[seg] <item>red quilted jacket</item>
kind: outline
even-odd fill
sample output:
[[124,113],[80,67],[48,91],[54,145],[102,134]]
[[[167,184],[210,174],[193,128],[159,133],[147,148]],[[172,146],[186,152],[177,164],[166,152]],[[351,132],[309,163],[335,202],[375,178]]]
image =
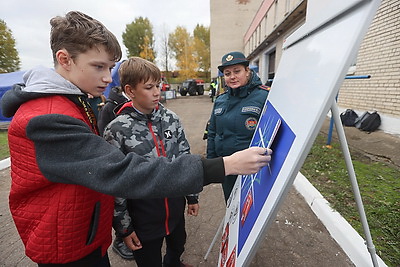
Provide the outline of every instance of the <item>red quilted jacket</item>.
[[100,247],[103,256],[111,243],[111,229],[113,213],[113,196],[102,194],[82,186],[65,183],[54,183],[45,178],[37,164],[34,143],[26,137],[26,127],[32,117],[47,114],[64,114],[81,120],[89,124],[87,117],[82,109],[64,96],[49,96],[31,100],[21,105],[14,117],[9,128],[9,143],[12,161],[12,184],[9,199],[10,209],[18,231],[26,248],[26,253],[35,263],[64,263],[81,259]]

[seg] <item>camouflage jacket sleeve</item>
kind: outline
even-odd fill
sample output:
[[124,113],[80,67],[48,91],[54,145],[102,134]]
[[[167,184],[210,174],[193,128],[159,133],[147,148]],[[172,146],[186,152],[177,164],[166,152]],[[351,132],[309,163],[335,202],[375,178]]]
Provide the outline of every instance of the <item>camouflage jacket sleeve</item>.
[[128,211],[127,199],[123,198],[116,197],[115,200],[114,212],[113,223],[113,227],[116,232],[116,236],[121,237],[125,237],[131,234],[134,230],[131,222],[132,222],[131,218]]
[[196,204],[198,203],[199,195],[200,194],[191,194],[187,196],[186,195],[187,204]]

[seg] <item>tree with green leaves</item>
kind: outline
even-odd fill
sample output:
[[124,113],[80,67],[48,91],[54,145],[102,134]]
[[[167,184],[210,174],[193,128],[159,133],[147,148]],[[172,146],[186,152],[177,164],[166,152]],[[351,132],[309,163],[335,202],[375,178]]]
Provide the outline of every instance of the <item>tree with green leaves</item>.
[[122,35],[123,43],[127,49],[127,53],[128,57],[135,56],[141,57],[152,62],[153,62],[156,56],[154,46],[154,42],[153,27],[148,18],[138,17],[131,23],[126,25],[126,29]]
[[20,70],[20,64],[21,64],[18,52],[15,47],[15,40],[12,35],[12,31],[8,28],[4,20],[0,19],[0,73],[7,73],[16,71]]

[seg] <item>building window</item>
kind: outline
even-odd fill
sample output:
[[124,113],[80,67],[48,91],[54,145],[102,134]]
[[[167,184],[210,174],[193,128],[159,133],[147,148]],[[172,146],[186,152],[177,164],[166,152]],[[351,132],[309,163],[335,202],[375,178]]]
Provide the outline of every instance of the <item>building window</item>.
[[274,78],[275,72],[275,65],[276,51],[274,50],[268,54],[268,80],[270,80]]
[[251,69],[253,69],[258,75],[259,69],[259,60],[255,61],[254,61],[251,67]]

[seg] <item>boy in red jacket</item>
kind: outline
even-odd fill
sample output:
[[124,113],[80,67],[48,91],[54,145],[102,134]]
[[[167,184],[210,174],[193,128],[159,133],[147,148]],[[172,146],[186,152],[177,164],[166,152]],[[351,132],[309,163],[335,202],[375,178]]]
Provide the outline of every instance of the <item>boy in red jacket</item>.
[[[101,95],[111,81],[111,69],[121,57],[121,49],[115,36],[98,21],[80,12],[73,11],[64,16],[51,19],[51,48],[53,52],[54,69],[41,67],[28,71],[24,76],[25,86],[19,85],[6,92],[2,99],[2,112],[7,117],[13,117],[8,130],[8,136],[11,159],[11,171],[12,181],[9,199],[10,209],[17,229],[25,246],[26,255],[41,266],[63,264],[67,263],[71,266],[109,266],[107,250],[111,242],[111,229],[115,196],[137,198],[179,196],[201,191],[204,185],[213,182],[220,182],[225,174],[257,172],[259,168],[268,164],[270,157],[265,155],[265,149],[248,149],[238,154],[214,160],[204,160],[198,155],[183,155],[171,161],[166,158],[147,159],[134,153],[125,154],[98,135],[96,120],[92,109],[87,101],[88,94],[97,97]],[[169,176],[181,177],[173,182],[165,178]],[[192,171],[188,172],[182,165],[192,166]]]

